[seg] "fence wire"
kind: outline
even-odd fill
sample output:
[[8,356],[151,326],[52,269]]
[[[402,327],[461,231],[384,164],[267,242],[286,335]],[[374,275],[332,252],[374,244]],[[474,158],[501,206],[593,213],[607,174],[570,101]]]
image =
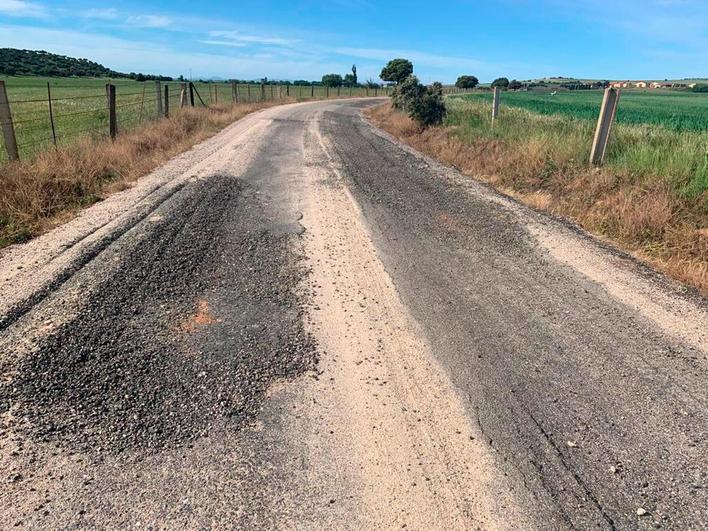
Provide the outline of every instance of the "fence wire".
[[[109,113],[107,93],[103,81],[76,82],[72,80],[57,79],[46,84],[39,82],[29,87],[14,87],[11,78],[6,83],[9,109],[20,159],[30,157],[43,150],[66,145],[83,137],[94,135],[109,136]],[[162,110],[168,107],[170,117],[182,110],[181,102],[191,107],[193,97],[194,107],[208,107],[216,105],[230,105],[234,103],[254,103],[289,98],[293,100],[321,99],[326,97],[367,96],[380,95],[381,91],[359,87],[343,87],[339,90],[320,86],[307,86],[264,84],[233,84],[229,82],[194,82],[190,93],[189,81],[160,82],[159,94]],[[115,111],[118,132],[125,132],[160,117],[157,101],[158,95],[155,81],[149,81],[142,83],[115,79],[116,93]],[[8,153],[4,143],[4,135],[0,135],[0,161],[7,161]],[[169,95],[165,101],[165,86]]]

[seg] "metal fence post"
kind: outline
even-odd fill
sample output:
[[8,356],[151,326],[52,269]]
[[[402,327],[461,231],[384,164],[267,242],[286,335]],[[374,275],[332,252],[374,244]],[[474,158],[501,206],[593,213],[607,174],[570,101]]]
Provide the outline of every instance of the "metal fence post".
[[498,117],[499,107],[500,92],[500,88],[497,86],[498,87],[494,87],[493,96],[492,117],[492,121],[493,121]]
[[12,119],[11,112],[4,81],[0,80],[0,126],[2,127],[5,147],[8,155],[9,160],[19,160],[19,156],[15,133]]
[[115,139],[117,132],[116,100],[116,87],[111,84],[106,84],[106,89],[108,109],[109,125],[109,135],[112,140]]
[[52,133],[53,142],[56,149],[57,143],[55,125],[54,121],[52,103],[50,84],[51,83],[47,82],[48,106],[50,122]]
[[620,95],[620,90],[611,87],[605,89],[603,100],[597,124],[591,151],[590,158],[591,164],[598,166],[602,165],[604,160],[607,145],[614,120]]

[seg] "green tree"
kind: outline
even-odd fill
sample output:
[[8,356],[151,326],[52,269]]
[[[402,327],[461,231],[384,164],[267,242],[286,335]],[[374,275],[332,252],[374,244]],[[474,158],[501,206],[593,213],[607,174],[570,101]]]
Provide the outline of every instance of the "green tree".
[[343,82],[342,76],[339,74],[327,74],[322,77],[322,85],[330,87],[338,87],[342,86]]
[[479,82],[478,78],[472,75],[463,75],[458,77],[455,86],[459,88],[467,89],[471,89],[477,86]]
[[354,86],[358,85],[357,68],[355,64],[351,66],[353,67],[352,68],[353,84]]
[[379,76],[382,80],[399,84],[411,75],[413,71],[413,65],[409,60],[401,58],[390,60],[382,70]]
[[510,82],[509,82],[508,78],[504,77],[501,77],[494,80],[491,85],[493,87],[507,88],[508,87]]
[[410,101],[409,106],[409,116],[414,120],[422,127],[426,127],[441,124],[447,111],[444,102],[441,83],[435,81],[431,86],[424,88],[419,97]]

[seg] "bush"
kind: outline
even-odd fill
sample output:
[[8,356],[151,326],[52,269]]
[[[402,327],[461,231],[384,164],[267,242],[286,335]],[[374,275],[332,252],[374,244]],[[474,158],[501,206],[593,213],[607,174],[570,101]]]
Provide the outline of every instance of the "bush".
[[394,108],[401,109],[407,112],[410,117],[423,127],[440,124],[445,116],[446,110],[443,99],[442,86],[440,83],[435,83],[429,87],[426,87],[420,83],[416,76],[410,75],[396,87],[391,95],[392,104]]
[[444,103],[441,83],[435,82],[431,87],[424,88],[420,96],[412,100],[409,105],[409,116],[423,127],[441,124],[446,114],[446,108]]
[[504,77],[502,77],[494,80],[491,85],[493,87],[507,88],[508,87],[510,82],[509,82],[508,78]]
[[478,78],[472,75],[463,75],[459,76],[455,84],[456,87],[464,89],[471,89],[477,86],[479,82]]
[[425,91],[425,87],[421,84],[416,76],[410,75],[408,77],[395,87],[391,95],[392,104],[394,108],[406,110],[412,101],[421,97]]

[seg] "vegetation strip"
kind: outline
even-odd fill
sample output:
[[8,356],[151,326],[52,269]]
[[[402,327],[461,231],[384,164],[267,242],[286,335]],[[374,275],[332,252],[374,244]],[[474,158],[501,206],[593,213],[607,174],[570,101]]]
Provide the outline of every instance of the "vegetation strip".
[[458,168],[464,173],[487,182],[536,208],[571,218],[585,229],[610,239],[621,247],[634,253],[675,278],[708,293],[708,174],[705,157],[706,133],[678,133],[665,128],[619,124],[615,127],[606,168],[594,169],[587,164],[594,123],[557,115],[543,115],[516,108],[504,108],[492,129],[489,106],[485,101],[447,98],[447,112],[443,125],[424,129],[410,118],[386,104],[369,111],[368,115],[375,124],[422,152]]

